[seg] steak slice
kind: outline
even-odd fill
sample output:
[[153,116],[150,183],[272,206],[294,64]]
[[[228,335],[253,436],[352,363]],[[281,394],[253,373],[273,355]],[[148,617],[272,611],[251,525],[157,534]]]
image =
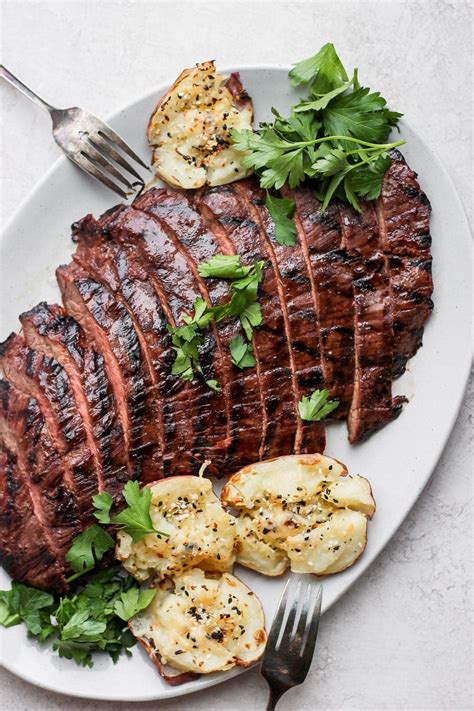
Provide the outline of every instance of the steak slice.
[[234,185],[229,185],[206,189],[198,199],[198,204],[206,206],[234,246],[234,252],[241,255],[245,265],[260,260],[264,261],[263,277],[259,288],[261,309],[263,318],[262,325],[255,329],[253,339],[255,353],[258,358],[257,374],[260,384],[266,416],[263,433],[263,446],[260,451],[260,459],[293,452],[297,423],[292,385],[292,375],[283,316],[281,311],[275,273],[271,263],[260,240],[261,236],[259,227],[252,218],[249,210],[239,198]]
[[[266,238],[267,246],[276,275],[281,307],[285,322],[285,328],[290,354],[290,360],[293,373],[293,385],[296,407],[302,396],[309,396],[314,390],[324,387],[324,383],[320,357],[319,329],[311,294],[311,285],[299,239],[294,246],[280,245],[275,239],[274,223],[265,205],[265,193],[251,177],[236,184],[236,188],[241,198],[247,201]],[[323,452],[325,448],[325,428],[323,422],[307,422],[298,418],[298,427],[295,439],[295,451],[305,453]]]
[[339,401],[339,406],[330,416],[339,419],[345,418],[348,414],[353,395],[354,361],[354,298],[352,282],[353,267],[357,260],[347,254],[342,248],[342,235],[337,203],[331,203],[325,212],[321,214],[321,204],[314,195],[314,191],[307,186],[292,191],[282,190],[283,194],[295,201],[295,222],[298,234],[311,270],[313,297],[316,303],[316,312],[320,327],[321,349],[321,357],[325,386],[329,390],[331,398]]
[[56,274],[64,305],[68,313],[77,320],[94,346],[103,357],[106,371],[111,384],[122,428],[131,466],[132,477],[140,480],[149,464],[148,456],[154,445],[150,437],[148,418],[152,413],[147,412],[146,390],[146,378],[139,341],[130,316],[123,304],[117,301],[113,293],[97,281],[93,279],[76,263],[57,268]]
[[340,216],[344,249],[349,254],[358,258],[354,266],[354,348],[355,364],[353,396],[348,418],[349,442],[354,443],[363,439],[399,415],[404,398],[392,399],[393,325],[390,284],[386,257],[379,251],[382,247],[376,213],[372,203],[361,201],[362,212],[357,213],[345,203],[338,204]]
[[385,260],[380,256],[372,259],[355,269],[354,290],[355,324],[355,359],[354,392],[348,419],[349,440],[352,444],[361,441],[399,415],[405,398],[401,397],[392,398],[392,376],[393,335],[389,284],[389,280],[385,270]]
[[413,356],[422,344],[424,326],[433,309],[432,293],[433,289],[433,283],[431,270],[432,264],[431,256],[416,258],[388,255],[388,261],[390,278],[394,336],[394,350],[393,377],[398,377],[405,371],[407,360]]
[[[28,345],[32,348],[48,355],[59,362],[67,374],[76,405],[84,425],[86,440],[94,461],[96,478],[94,492],[107,490],[117,502],[121,499],[121,491],[128,478],[128,454],[111,387],[107,376],[103,356],[91,348],[85,333],[74,319],[66,314],[61,306],[41,303],[29,311],[22,314],[20,318]],[[90,486],[90,493],[92,489],[92,480]]]
[[384,251],[387,256],[390,274],[395,346],[393,371],[394,377],[403,374],[407,360],[413,356],[421,345],[424,325],[433,308],[431,297],[433,289],[431,265],[429,222],[431,208],[425,193],[420,189],[416,173],[409,168],[399,151],[392,151],[392,164],[385,176],[381,195],[377,202],[377,212]]
[[1,381],[2,407],[0,414],[0,428],[2,440],[9,450],[15,453],[24,480],[28,486],[35,514],[43,530],[45,539],[58,564],[58,570],[63,574],[68,568],[65,562],[65,556],[74,537],[79,534],[77,505],[73,493],[66,487],[61,457],[55,446],[37,402],[22,393],[6,381]]
[[77,504],[79,517],[78,524],[83,528],[94,520],[92,513],[92,497],[97,491],[97,480],[94,461],[86,439],[84,426],[72,393],[67,375],[59,363],[52,358],[29,348],[23,338],[16,334],[11,334],[0,349],[0,363],[6,379],[27,396],[36,400],[43,414],[57,450],[61,455],[67,487],[74,493]]
[[25,475],[25,468],[20,467],[17,455],[5,445],[0,434],[0,563],[13,579],[46,590],[61,593],[67,591],[67,584],[56,557],[46,539],[43,528],[36,514]]
[[79,245],[73,257],[74,261],[92,278],[104,286],[126,309],[135,329],[143,358],[146,407],[148,414],[147,431],[152,445],[148,454],[147,466],[143,468],[142,477],[143,484],[163,477],[163,450],[164,446],[162,416],[162,406],[158,390],[158,375],[154,364],[162,354],[162,349],[157,351],[156,345],[160,343],[156,330],[157,325],[155,313],[150,314],[149,301],[149,293],[152,289],[136,260],[122,247],[107,236],[108,227],[102,226],[89,216],[73,226],[74,239]]
[[[238,325],[236,319],[222,321],[216,324],[221,359],[220,378],[225,397],[227,454],[226,462],[222,465],[237,469],[251,463],[258,457],[261,435],[261,424],[255,422],[255,403],[252,396],[256,385],[255,373],[250,374],[245,370],[241,371],[232,366],[230,355],[230,339],[238,333]],[[192,203],[191,197],[178,192],[156,189],[147,192],[134,203],[136,207],[155,216],[172,231],[185,250],[195,270],[200,263],[210,260],[213,256],[222,253],[221,246],[204,222],[199,212]],[[207,277],[204,281],[211,303],[217,305],[228,299],[229,292],[228,284],[224,280]]]
[[[204,462],[211,460],[211,472],[221,473],[227,447],[226,430],[226,407],[223,393],[212,391],[205,381],[220,379],[221,353],[215,330],[211,329],[205,332],[203,344],[200,348],[200,362],[203,370],[202,374],[197,373],[193,383],[185,382],[178,376],[171,376],[170,359],[161,359],[160,376],[162,398],[165,405],[165,455],[168,471],[174,473],[178,472],[197,473]],[[135,252],[171,326],[182,325],[182,314],[191,312],[195,299],[201,297],[209,302],[209,296],[202,283],[193,272],[188,255],[176,238],[163,228],[158,219],[134,208],[129,208],[107,227],[114,241]],[[168,339],[164,342],[168,350],[171,344]]]

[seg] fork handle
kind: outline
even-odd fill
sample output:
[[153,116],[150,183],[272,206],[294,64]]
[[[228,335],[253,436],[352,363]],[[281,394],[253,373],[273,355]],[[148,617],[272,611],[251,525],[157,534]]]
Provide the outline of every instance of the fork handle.
[[4,66],[0,64],[0,76],[2,77],[21,92],[34,103],[36,104],[49,113],[55,110],[52,106],[41,98],[22,82]]
[[287,689],[274,689],[270,687],[270,692],[268,701],[266,711],[274,711],[275,708],[278,701],[286,690]]

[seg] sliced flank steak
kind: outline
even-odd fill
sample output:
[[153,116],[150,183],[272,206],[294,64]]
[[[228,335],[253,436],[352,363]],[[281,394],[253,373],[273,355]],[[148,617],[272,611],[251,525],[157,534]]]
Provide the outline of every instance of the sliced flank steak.
[[[259,397],[258,385],[255,373],[249,374],[247,370],[241,370],[232,365],[230,353],[230,340],[241,332],[238,322],[235,318],[216,323],[220,359],[219,374],[219,381],[225,397],[224,404],[227,423],[226,434],[226,458],[222,465],[225,468],[229,466],[235,470],[252,462],[259,450],[261,438],[261,422],[255,420],[255,391]],[[192,201],[192,197],[180,193],[164,190],[153,190],[146,193],[134,203],[137,207],[160,219],[162,225],[166,226],[185,249],[195,274],[204,283],[212,305],[218,305],[229,298],[229,286],[223,279],[209,278],[204,279],[197,274],[198,265],[223,252],[222,246],[213,233],[208,228]]]
[[93,457],[87,442],[84,425],[75,401],[66,372],[58,362],[48,356],[29,348],[22,336],[12,333],[0,348],[0,366],[6,379],[20,391],[37,401],[57,450],[61,455],[67,487],[74,493],[79,515],[79,526],[83,528],[94,520],[93,516],[92,496],[97,493],[97,479]]
[[339,407],[331,413],[331,417],[341,419],[347,416],[352,401],[354,370],[354,297],[352,279],[353,267],[357,260],[344,251],[339,213],[337,203],[330,204],[324,213],[321,209],[321,204],[309,187],[302,187],[293,191],[283,190],[284,196],[293,197],[295,204],[295,224],[311,272],[312,286],[320,332],[321,346],[321,360],[325,386],[329,391],[331,398],[339,401]]
[[[221,363],[220,349],[216,330],[212,328],[205,332],[203,343],[199,350],[202,373],[195,372],[194,383],[186,382],[171,373],[170,358],[160,364],[160,394],[164,403],[165,458],[167,472],[172,473],[197,473],[205,461],[211,460],[210,470],[216,473],[221,473],[227,445],[226,434],[226,410],[224,393],[213,391],[205,382],[220,379]],[[183,314],[192,314],[194,301],[199,297],[209,301],[209,296],[201,280],[197,278],[191,267],[189,256],[174,235],[165,230],[158,219],[134,208],[130,208],[108,227],[113,239],[130,250],[135,250],[168,323],[172,327],[183,324]],[[169,335],[164,342],[168,352],[171,348]]]
[[[132,323],[139,343],[143,364],[143,373],[147,434],[151,443],[146,459],[146,465],[142,462],[142,480],[147,483],[163,477],[163,444],[162,405],[159,396],[158,373],[155,365],[163,356],[160,336],[157,327],[163,330],[164,324],[160,313],[153,310],[154,302],[150,300],[150,294],[153,290],[134,253],[126,249],[111,239],[109,228],[89,216],[73,226],[74,231],[73,236],[78,245],[73,259],[90,277],[101,284],[106,290],[108,294],[113,293],[115,299],[124,306]],[[109,217],[107,226],[114,220]]]
[[[265,205],[265,193],[253,179],[246,179],[235,185],[241,199],[248,203],[260,226],[275,273],[281,308],[283,314],[293,376],[293,389],[296,406],[302,397],[311,395],[316,389],[324,388],[324,383],[320,355],[319,327],[311,295],[311,285],[301,245],[297,237],[294,246],[280,245],[275,239],[275,230],[274,223]],[[295,452],[300,453],[323,452],[325,448],[325,428],[323,422],[307,422],[298,418],[295,439]]]
[[113,392],[124,434],[125,445],[128,452],[134,478],[142,478],[142,469],[147,467],[149,451],[153,446],[148,430],[145,387],[146,381],[142,354],[138,338],[128,311],[115,297],[113,293],[96,280],[92,279],[86,271],[76,264],[58,267],[56,274],[64,305],[67,312],[76,319],[95,348],[103,357],[106,370]]
[[381,241],[376,212],[372,203],[361,201],[361,212],[357,213],[346,204],[340,202],[339,209],[344,249],[350,255],[358,258],[353,267],[354,311],[354,350],[355,364],[353,396],[348,418],[348,434],[350,443],[361,441],[400,414],[403,398],[392,399],[392,368],[394,352],[393,320],[389,277],[387,259],[382,252],[383,245]]
[[[21,477],[28,489],[34,512],[40,524],[44,538],[57,564],[58,577],[63,579],[68,567],[64,559],[74,537],[80,533],[78,510],[74,495],[67,487],[64,475],[64,470],[60,454],[57,450],[37,401],[25,395],[5,381],[0,381],[0,387],[2,398],[0,417],[0,435],[4,446],[15,455]],[[65,579],[61,587],[66,588]]]
[[[241,201],[233,184],[214,188],[206,189],[198,199],[199,203],[206,206],[211,212],[220,229],[215,231],[216,239],[221,239],[221,230],[225,233],[225,237],[233,246],[233,252],[242,256],[242,264],[250,264],[261,259],[264,263],[263,276],[259,290],[259,299],[263,320],[261,326],[254,331],[253,343],[257,362],[257,374],[259,379],[265,413],[263,441],[260,453],[260,458],[267,458],[294,451],[294,443],[297,426],[297,417],[292,389],[292,374],[283,318],[280,306],[275,274],[270,260],[262,244],[259,226],[253,219],[248,206]],[[225,248],[225,241],[221,240],[222,247]]]
[[[120,505],[124,483],[133,478],[143,484],[172,474],[197,474],[206,462],[211,475],[229,474],[255,461],[289,453],[324,452],[325,424],[300,420],[297,407],[302,397],[324,387],[340,405],[329,417],[348,420],[349,442],[357,443],[398,416],[404,398],[392,396],[392,382],[421,344],[424,325],[433,307],[428,201],[401,155],[395,151],[377,202],[361,202],[361,213],[335,199],[324,212],[310,183],[293,190],[285,186],[280,193],[295,202],[295,246],[277,244],[275,228],[256,177],[188,194],[154,187],[136,199],[132,206],[118,205],[97,219],[87,216],[72,226],[77,249],[72,262],[56,271],[65,307],[42,303],[20,316],[23,334],[10,336],[0,347],[0,560],[14,579],[57,592],[67,591],[65,555],[75,535],[93,521],[92,496],[107,490]],[[244,266],[263,260],[263,277],[257,294],[264,322],[253,331],[254,367],[239,369],[232,361],[231,340],[244,334],[238,317],[227,318],[204,329],[192,381],[172,372],[177,350],[170,331],[191,314],[197,298],[215,306],[230,298],[229,280],[201,277],[198,265],[218,255],[239,255]]]
[[430,204],[426,195],[421,189],[415,172],[409,168],[402,155],[397,151],[392,151],[392,164],[386,174],[381,195],[377,202],[377,212],[384,252],[387,256],[390,276],[394,334],[395,338],[393,376],[397,376],[404,372],[407,360],[413,356],[422,344],[423,328],[433,308],[432,296],[433,284],[431,273],[431,238],[429,230]]
[[[41,589],[62,593],[67,589],[64,572],[60,566],[56,555],[46,539],[44,530],[34,508],[26,476],[25,467],[20,465],[18,455],[5,444],[2,436],[0,416],[0,563],[12,578],[21,582],[32,584]],[[5,390],[1,395],[5,398]]]
[[120,499],[123,486],[129,478],[128,470],[129,464],[128,453],[112,390],[107,374],[103,357],[91,347],[89,340],[77,321],[65,313],[61,306],[42,303],[19,316],[28,345],[32,348],[48,355],[56,360],[66,371],[75,402],[84,425],[87,442],[94,460],[96,481],[95,491],[107,490],[116,500]]

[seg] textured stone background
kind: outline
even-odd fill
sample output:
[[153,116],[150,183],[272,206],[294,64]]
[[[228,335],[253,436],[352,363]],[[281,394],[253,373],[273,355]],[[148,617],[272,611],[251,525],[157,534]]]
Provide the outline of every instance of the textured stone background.
[[[470,101],[472,89],[472,3],[459,0],[274,2],[249,1],[196,2],[51,0],[46,2],[13,1],[1,3],[3,62],[58,105],[85,105],[104,117],[196,62],[214,56],[222,65],[244,63],[287,63],[311,55],[324,41],[333,41],[348,64],[356,61],[369,85],[381,90],[393,106],[405,113],[413,127],[435,148],[451,175],[470,217],[471,167]],[[471,594],[472,482],[472,390],[463,405],[450,441],[432,479],[403,526],[370,570],[323,619],[314,667],[306,684],[281,699],[280,709],[370,711],[375,710],[466,711],[472,707]],[[57,149],[48,134],[50,119],[18,95],[2,86],[2,219],[6,219],[57,157]],[[263,709],[266,701],[266,685],[255,671],[224,685],[171,702],[136,704],[138,709],[229,711]],[[70,699],[39,690],[1,670],[0,706],[6,711],[29,709],[122,711],[131,705]]]

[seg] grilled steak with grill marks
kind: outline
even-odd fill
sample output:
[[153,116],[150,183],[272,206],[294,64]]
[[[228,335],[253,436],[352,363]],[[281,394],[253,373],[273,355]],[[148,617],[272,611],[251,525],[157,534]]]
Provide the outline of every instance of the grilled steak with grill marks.
[[[282,454],[324,451],[325,424],[300,420],[297,403],[318,388],[325,388],[341,404],[329,417],[348,420],[349,441],[359,442],[398,415],[404,398],[392,397],[392,383],[421,344],[424,323],[433,309],[428,201],[403,157],[395,151],[377,203],[362,202],[361,214],[335,200],[323,214],[310,184],[280,192],[295,202],[296,245],[277,245],[264,194],[255,178],[187,194],[154,187],[135,200],[132,206],[119,205],[95,220],[90,214],[73,225],[73,240],[78,244],[72,262],[56,271],[65,307],[41,303],[20,317],[24,335],[11,335],[0,348],[1,385],[0,436],[0,558],[13,577],[44,589],[66,590],[67,569],[65,555],[74,535],[93,521],[92,495],[107,490],[120,508],[122,488],[131,477],[145,483],[173,474],[197,473],[207,460],[211,474],[226,475],[253,461]],[[207,328],[200,351],[201,370],[191,383],[171,374],[175,353],[168,327],[180,325],[198,297],[215,306],[229,298],[228,281],[199,276],[198,265],[218,254],[239,254],[244,265],[263,260],[263,276],[258,295],[264,323],[254,331],[255,367],[240,370],[231,363],[230,340],[243,332],[237,318],[224,320]],[[221,385],[217,392],[205,383],[212,379]]]

